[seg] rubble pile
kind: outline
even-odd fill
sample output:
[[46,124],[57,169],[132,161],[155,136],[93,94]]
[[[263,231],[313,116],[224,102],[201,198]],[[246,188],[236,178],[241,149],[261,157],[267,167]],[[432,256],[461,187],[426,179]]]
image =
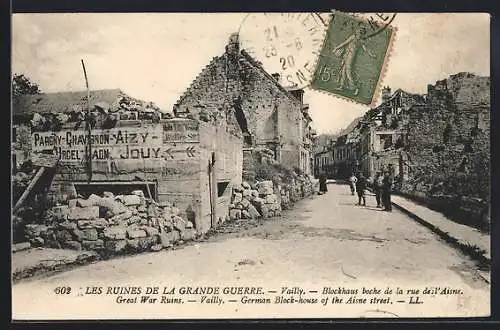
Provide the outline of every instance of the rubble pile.
[[[99,127],[108,129],[113,127],[118,120],[159,120],[163,117],[172,117],[171,113],[163,114],[158,106],[152,102],[148,102],[133,98],[126,95],[121,95],[116,101],[111,104],[104,102],[96,102],[91,105],[89,119],[93,127]],[[81,126],[86,117],[87,112],[86,95],[81,100],[69,107],[65,113],[61,112],[33,113],[30,121],[33,131],[58,131],[62,129],[65,124],[75,123],[75,129]]]
[[229,216],[231,220],[244,219],[253,219],[262,217],[266,218],[281,215],[281,206],[277,195],[275,194],[272,181],[261,181],[252,186],[248,183],[244,181],[240,186],[234,187],[230,206],[229,207]]
[[67,205],[58,205],[50,209],[47,213],[43,224],[32,224],[26,225],[26,237],[33,247],[42,246],[53,248],[63,248],[79,250],[91,250],[108,254],[114,254],[124,252],[136,252],[150,250],[157,251],[183,241],[192,240],[197,235],[192,223],[179,216],[180,210],[168,202],[157,203],[145,197],[142,190],[137,190],[127,195],[119,195],[115,196],[109,192],[104,192],[102,196],[93,194],[87,199],[80,198],[68,200]]

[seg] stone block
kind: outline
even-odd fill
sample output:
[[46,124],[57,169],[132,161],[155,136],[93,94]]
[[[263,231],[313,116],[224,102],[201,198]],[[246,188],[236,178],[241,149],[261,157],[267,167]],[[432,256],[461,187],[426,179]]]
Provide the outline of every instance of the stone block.
[[259,195],[262,196],[266,196],[274,193],[273,188],[264,187],[260,187],[258,191],[259,191]]
[[86,200],[82,198],[78,198],[76,204],[77,207],[85,208],[88,207],[93,206],[92,203],[92,201]]
[[194,228],[194,226],[192,222],[190,221],[186,221],[186,227],[187,229]]
[[73,222],[67,221],[66,219],[66,221],[59,223],[58,226],[59,228],[69,230],[67,231],[72,231],[76,229],[77,229],[77,224]]
[[122,239],[118,240],[110,240],[105,242],[105,246],[106,250],[111,251],[109,252],[116,253],[122,251],[127,245],[127,240],[125,239]]
[[230,219],[232,220],[241,219],[241,210],[239,209],[231,209],[229,212]]
[[55,234],[57,241],[60,241],[58,242],[62,243],[66,241],[70,241],[72,240],[72,236],[70,232],[66,230],[57,230]]
[[127,229],[127,237],[131,239],[147,237],[147,235],[146,231],[141,229],[136,228],[134,229]]
[[123,195],[121,201],[122,199],[122,203],[126,206],[135,205],[140,205],[142,204],[144,200],[140,197],[136,195]]
[[127,223],[128,225],[140,223],[142,218],[140,216],[136,216],[132,215],[127,221]]
[[30,242],[31,246],[35,247],[39,247],[44,246],[45,242],[45,240],[41,237],[35,237],[31,239],[30,238]]
[[232,202],[233,204],[237,204],[237,203],[241,202],[241,201],[243,197],[242,193],[237,192],[233,194]]
[[83,230],[84,234],[84,238],[85,240],[94,241],[98,239],[98,234],[96,229],[95,228],[91,228],[89,229],[85,229]]
[[180,214],[180,209],[174,206],[172,208],[171,206],[171,211],[172,215],[177,216]]
[[97,218],[99,219],[91,220],[91,222],[92,226],[97,229],[103,229],[109,226],[109,224],[107,220],[103,218]]
[[104,230],[104,237],[111,240],[125,240],[127,235],[127,231],[125,227],[121,226],[113,226],[105,229]]
[[188,241],[194,239],[196,232],[194,229],[186,229],[180,233],[180,238],[185,241]]
[[173,226],[174,228],[180,231],[183,231],[186,227],[186,221],[180,217],[178,216],[174,216],[173,218],[172,216],[172,220]]
[[79,251],[82,250],[82,245],[80,242],[76,241],[66,241],[61,243],[62,247],[70,249]]
[[159,230],[153,227],[149,226],[145,226],[141,228],[146,232],[146,234],[149,236],[155,236],[159,235]]
[[85,238],[85,233],[84,231],[79,229],[76,229],[72,231],[73,236],[74,240],[79,241],[83,241]]
[[141,190],[135,190],[130,194],[134,195],[144,198],[145,198],[144,192]]
[[163,249],[163,245],[161,244],[156,244],[152,246],[151,246],[150,250],[154,252],[157,252],[162,250]]
[[251,217],[250,213],[246,210],[242,210],[241,213],[241,218],[244,219],[251,219]]
[[77,199],[72,199],[68,200],[68,206],[71,210],[71,208],[76,208],[77,206]]
[[30,242],[23,242],[21,243],[13,244],[12,248],[12,252],[17,252],[29,249],[31,248],[31,246]]
[[250,201],[248,199],[244,198],[243,198],[239,204],[242,206],[242,209],[247,209],[249,205],[251,205]]
[[270,194],[266,196],[265,200],[266,202],[264,203],[269,204],[274,204],[278,202],[278,199],[276,195],[274,194]]
[[251,189],[251,187],[249,183],[245,181],[243,181],[241,185],[242,185],[242,186],[245,190],[250,189]]
[[86,207],[80,207],[70,208],[70,212],[68,215],[68,219],[71,220],[84,220],[97,219],[99,216],[99,207],[95,206],[90,206]]
[[102,198],[99,202],[99,206],[103,213],[105,213],[108,218],[111,217],[124,213],[128,212],[129,211],[127,207],[118,201],[114,199],[110,198]]
[[180,234],[178,231],[174,230],[170,231],[171,232],[162,231],[159,236],[160,241],[163,247],[168,247],[172,245],[173,243],[178,241],[179,239],[180,241]]
[[42,236],[44,232],[46,232],[49,228],[48,226],[44,225],[33,224],[29,224],[25,226],[25,230],[26,234],[30,237]]
[[54,220],[58,222],[62,222],[68,219],[68,216],[70,212],[70,210],[69,206],[65,205],[60,205],[62,206],[55,206],[51,208],[51,210]]
[[242,192],[243,199],[244,198],[245,198],[249,199],[253,197],[252,194],[252,190],[246,189]]
[[271,205],[273,204],[262,204],[260,209],[259,210],[262,215],[262,217],[267,218],[271,216]]
[[143,213],[147,212],[147,210],[145,206],[143,205],[139,205],[136,209],[138,210],[136,211]]
[[132,217],[132,213],[131,211],[127,209],[127,211],[123,213],[116,215],[108,219],[109,224],[119,224],[123,222],[127,222],[130,217]]
[[114,195],[112,192],[105,191],[104,193],[103,191],[103,198],[113,198],[113,200],[115,196]]
[[105,245],[103,240],[101,239],[96,239],[98,240],[93,240],[91,241],[87,240],[83,240],[81,243],[83,249],[86,250],[96,250],[103,249]]
[[89,201],[91,206],[99,206],[102,199],[103,198],[95,194],[92,194],[88,197],[87,201]]

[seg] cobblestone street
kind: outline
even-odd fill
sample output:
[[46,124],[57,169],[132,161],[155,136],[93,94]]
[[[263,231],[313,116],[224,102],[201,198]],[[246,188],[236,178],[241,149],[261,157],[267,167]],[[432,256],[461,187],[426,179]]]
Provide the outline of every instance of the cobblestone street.
[[[75,318],[124,317],[164,317],[175,314],[179,317],[221,317],[230,308],[235,317],[274,317],[277,309],[282,317],[347,317],[420,316],[489,315],[489,284],[480,277],[473,262],[443,241],[436,235],[396,209],[389,213],[376,208],[374,195],[367,195],[367,207],[355,206],[357,200],[345,185],[330,184],[328,194],[301,201],[282,217],[265,220],[263,225],[233,233],[217,235],[203,242],[172,251],[149,253],[99,262],[47,277],[36,278],[13,285],[13,315],[17,318],[47,318],[70,315]],[[330,305],[322,309],[309,306],[292,308],[281,305],[274,307],[240,305],[231,307],[231,302],[227,302],[221,307],[210,306],[201,312],[200,305],[186,309],[183,305],[162,307],[156,305],[145,308],[116,304],[115,297],[100,295],[81,300],[53,294],[56,286],[70,286],[75,296],[84,293],[88,286],[120,286],[184,286],[189,285],[250,286],[263,286],[265,290],[281,292],[283,286],[299,286],[305,290],[321,292],[325,286],[352,288],[403,288],[405,292],[399,304],[395,301],[388,306],[375,305],[369,310],[366,306]],[[464,290],[463,296],[424,296],[422,305],[409,305],[406,290],[436,286]]]

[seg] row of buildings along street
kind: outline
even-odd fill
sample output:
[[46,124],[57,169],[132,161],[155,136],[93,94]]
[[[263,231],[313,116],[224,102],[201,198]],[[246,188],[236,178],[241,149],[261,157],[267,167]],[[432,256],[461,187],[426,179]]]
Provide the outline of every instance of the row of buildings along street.
[[331,179],[347,179],[350,175],[362,172],[368,178],[374,178],[377,171],[389,171],[394,179],[394,191],[411,197],[443,212],[452,213],[453,217],[468,224],[485,229],[489,229],[490,199],[489,201],[490,181],[490,78],[462,72],[428,85],[426,95],[409,93],[400,89],[393,91],[388,87],[382,88],[382,99],[380,104],[354,120],[337,135],[318,135],[314,159],[314,175],[324,173]]

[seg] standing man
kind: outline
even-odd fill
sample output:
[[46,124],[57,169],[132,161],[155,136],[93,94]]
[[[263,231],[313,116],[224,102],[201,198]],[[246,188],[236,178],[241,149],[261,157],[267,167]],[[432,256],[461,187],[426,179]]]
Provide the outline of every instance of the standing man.
[[351,188],[351,193],[353,196],[355,192],[355,188],[357,181],[357,179],[353,172],[349,178],[350,190]]
[[361,205],[361,201],[363,201],[363,206],[366,206],[365,191],[367,185],[367,181],[362,172],[359,175],[359,178],[356,183],[356,189],[358,196],[358,204],[356,205]]
[[376,175],[373,183],[373,187],[377,204],[377,208],[381,208],[383,204],[382,201],[382,196],[383,180],[384,178],[381,171],[379,169],[376,173]]
[[325,173],[323,172],[322,171],[319,177],[319,193],[320,195],[324,194],[328,191],[327,186],[327,178]]
[[382,198],[384,207],[384,211],[392,212],[391,196],[392,184],[392,179],[388,170],[384,174],[382,192]]

